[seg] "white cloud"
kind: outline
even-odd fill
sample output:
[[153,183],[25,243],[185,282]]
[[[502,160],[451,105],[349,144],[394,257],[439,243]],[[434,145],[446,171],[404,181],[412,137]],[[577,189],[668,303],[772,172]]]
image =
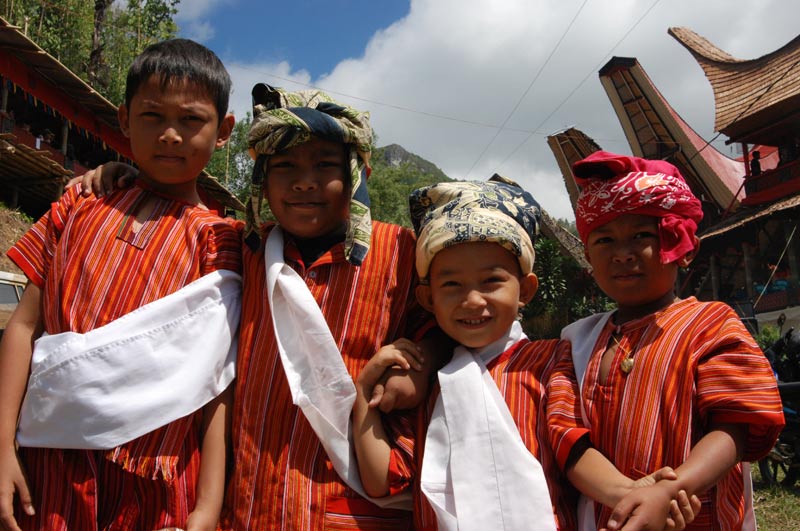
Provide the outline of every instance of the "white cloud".
[[[759,2],[744,0],[631,0],[608,2],[569,0],[412,0],[409,15],[375,34],[360,57],[343,61],[324,78],[312,81],[304,71],[292,73],[290,65],[267,66],[238,65],[228,62],[238,93],[233,98],[248,109],[251,83],[266,80],[264,72],[271,72],[340,93],[358,96],[362,100],[340,98],[355,106],[369,110],[381,145],[395,142],[437,164],[452,178],[484,179],[496,171],[525,185],[554,217],[573,217],[558,168],[545,141],[545,135],[572,125],[580,128],[609,150],[630,153],[622,131],[596,73],[611,55],[636,57],[676,110],[706,139],[713,137],[713,96],[707,80],[690,53],[666,33],[669,26],[687,26],[731,54],[748,60],[770,52],[796,37],[800,3],[776,0]],[[502,131],[489,146],[498,129],[465,122],[500,125],[518,102],[583,4],[582,11],[539,77],[506,125],[507,129],[537,130],[533,135],[511,130]],[[463,121],[446,120],[421,113],[449,116]],[[401,110],[396,107],[415,109],[417,113]],[[275,84],[291,86],[278,79]],[[510,156],[527,136],[527,141]]]

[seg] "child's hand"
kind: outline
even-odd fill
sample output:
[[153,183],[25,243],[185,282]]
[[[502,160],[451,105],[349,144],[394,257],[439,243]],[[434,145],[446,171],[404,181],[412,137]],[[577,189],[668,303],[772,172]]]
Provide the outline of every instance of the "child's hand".
[[695,494],[690,499],[685,490],[679,490],[675,496],[668,502],[668,514],[664,518],[664,497],[658,495],[664,493],[668,496],[674,489],[673,481],[678,478],[673,469],[668,466],[658,470],[652,474],[634,482],[634,489],[615,506],[606,528],[600,531],[614,531],[620,529],[624,531],[647,530],[681,531],[694,520],[701,507],[701,502]]
[[428,395],[428,390],[430,382],[430,371],[425,369],[411,371],[394,368],[390,368],[384,373],[385,377],[374,387],[372,399],[370,401],[370,407],[378,407],[384,414],[396,410],[411,409],[419,405]]
[[369,397],[369,407],[376,407],[380,402],[384,392],[384,385],[377,385],[382,379],[388,368],[395,367],[405,370],[413,368],[418,372],[422,367],[423,361],[421,351],[415,343],[405,338],[401,338],[393,343],[382,347],[370,360],[359,375],[356,381],[357,390],[363,397]]
[[667,522],[672,501],[675,496],[673,487],[670,481],[661,481],[654,484],[633,489],[615,507],[606,527],[599,531],[660,531],[671,528]]
[[219,514],[211,514],[213,511],[205,511],[196,507],[193,512],[189,514],[185,531],[214,531],[217,529],[217,525],[219,518]]
[[82,188],[82,195],[87,197],[93,193],[99,198],[118,189],[130,187],[138,175],[138,170],[126,164],[117,162],[108,162],[88,171],[82,176],[76,177],[69,181],[68,186],[79,183]]
[[14,499],[15,493],[18,497],[25,513],[30,516],[35,515],[30,491],[23,468],[19,460],[15,449],[12,447],[4,449],[0,453],[0,528],[4,531],[21,531],[13,515]]

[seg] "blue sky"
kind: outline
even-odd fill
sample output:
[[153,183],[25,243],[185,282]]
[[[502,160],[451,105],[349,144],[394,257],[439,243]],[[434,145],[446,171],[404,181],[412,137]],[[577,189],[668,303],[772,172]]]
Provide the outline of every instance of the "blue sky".
[[[386,27],[408,14],[410,2],[403,0],[288,0],[280,3],[272,2],[238,1],[216,2],[205,18],[211,22],[212,36],[204,42],[214,50],[234,56],[239,60],[253,63],[266,62],[277,63],[283,61],[303,67],[314,79],[329,72],[344,58],[361,56],[367,44],[376,31]],[[181,4],[197,4],[191,0],[183,0]]]
[[[691,54],[666,33],[669,27],[684,25],[735,57],[749,60],[771,52],[799,35],[800,3],[795,0],[283,0],[181,0],[177,20],[182,35],[205,43],[223,59],[235,84],[230,106],[239,117],[250,108],[250,89],[256,81],[291,89],[320,88],[345,103],[369,112],[381,146],[396,143],[440,166],[451,178],[484,179],[496,172],[522,183],[554,217],[574,218],[560,173],[546,142],[546,136],[570,126],[581,129],[609,151],[631,153],[596,71],[613,56],[635,57],[680,115],[706,140],[713,138],[714,101],[711,87]],[[728,156],[737,156],[722,136],[712,144]]]

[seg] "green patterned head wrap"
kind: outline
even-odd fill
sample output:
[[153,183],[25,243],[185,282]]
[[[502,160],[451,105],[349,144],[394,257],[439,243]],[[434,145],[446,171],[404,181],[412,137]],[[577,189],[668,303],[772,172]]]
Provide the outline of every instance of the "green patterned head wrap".
[[373,142],[373,132],[369,122],[369,114],[339,104],[322,91],[310,90],[291,92],[259,83],[253,87],[253,120],[248,136],[249,152],[256,162],[253,172],[250,196],[247,207],[247,224],[245,240],[251,248],[257,249],[260,244],[259,229],[261,222],[259,214],[262,205],[264,179],[266,175],[269,156],[308,141],[313,136],[349,145],[349,173],[351,181],[351,196],[349,218],[345,240],[345,256],[351,264],[360,265],[368,252],[371,234],[370,204],[366,184],[370,171],[369,161]]

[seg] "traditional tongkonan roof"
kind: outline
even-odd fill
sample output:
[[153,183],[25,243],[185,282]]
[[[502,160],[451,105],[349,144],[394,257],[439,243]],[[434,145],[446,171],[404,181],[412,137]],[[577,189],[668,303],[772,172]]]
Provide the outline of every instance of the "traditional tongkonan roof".
[[709,144],[687,124],[660,93],[642,67],[635,58],[613,57],[600,71],[600,78],[619,119],[634,155],[642,158],[666,160],[677,166],[695,194],[705,202],[713,204],[719,212],[737,209],[743,194],[742,186],[745,171],[742,163],[726,156]]
[[715,130],[728,136],[731,142],[742,142],[754,144],[779,145],[783,139],[800,136],[800,35],[779,49],[756,59],[746,60],[736,58],[725,52],[688,28],[676,27],[668,30],[671,35],[690,51],[704,71],[713,89],[716,107]]

